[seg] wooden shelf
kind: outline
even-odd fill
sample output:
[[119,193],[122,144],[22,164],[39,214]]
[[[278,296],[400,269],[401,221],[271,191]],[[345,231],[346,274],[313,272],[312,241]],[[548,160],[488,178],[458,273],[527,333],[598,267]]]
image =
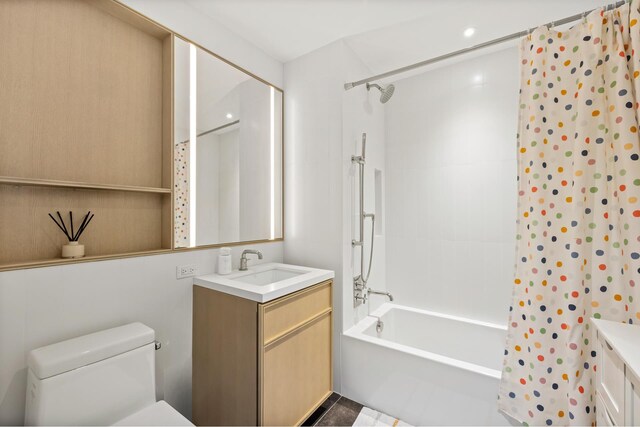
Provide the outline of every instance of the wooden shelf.
[[173,249],[158,249],[156,250],[152,250],[136,252],[132,252],[117,254],[87,256],[80,258],[72,258],[68,259],[64,258],[60,258],[7,264],[0,264],[0,271],[5,271],[29,268],[45,267],[57,265],[79,263],[83,262],[102,261],[135,257],[159,254],[171,253]]
[[14,177],[0,176],[0,184],[6,184],[20,186],[53,187],[62,188],[100,190],[115,191],[121,191],[149,193],[171,194],[171,189],[167,188],[141,187],[135,186],[119,185],[101,184],[81,182],[64,181]]
[[[0,124],[3,128],[0,148],[0,271],[121,258],[170,252],[173,248],[173,33],[115,0],[34,0],[0,1],[0,51],[6,64],[0,76],[0,99],[8,101],[0,104]],[[95,218],[81,240],[88,256],[78,259],[61,259],[61,247],[67,240],[47,215],[57,211],[82,215],[91,210]]]

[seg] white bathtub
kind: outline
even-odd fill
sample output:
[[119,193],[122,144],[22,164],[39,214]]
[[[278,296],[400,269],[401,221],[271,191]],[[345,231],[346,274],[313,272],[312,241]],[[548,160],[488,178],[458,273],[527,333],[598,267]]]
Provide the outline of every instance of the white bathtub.
[[415,425],[510,425],[507,419],[498,412],[496,402],[505,341],[506,327],[393,304],[385,304],[372,314],[380,316],[385,325],[380,335],[376,331],[376,318],[367,317],[343,334],[342,345],[342,392],[347,397]]

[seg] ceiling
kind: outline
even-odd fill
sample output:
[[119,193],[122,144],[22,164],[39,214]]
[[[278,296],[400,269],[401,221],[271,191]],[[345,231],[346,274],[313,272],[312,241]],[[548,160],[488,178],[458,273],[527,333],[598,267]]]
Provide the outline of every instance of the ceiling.
[[[281,62],[285,63],[332,42],[343,38],[374,74],[382,72],[508,34],[539,25],[609,3],[614,0],[375,0],[185,0],[193,7],[241,36]],[[476,28],[476,34],[470,38],[463,37],[462,32],[467,26]]]

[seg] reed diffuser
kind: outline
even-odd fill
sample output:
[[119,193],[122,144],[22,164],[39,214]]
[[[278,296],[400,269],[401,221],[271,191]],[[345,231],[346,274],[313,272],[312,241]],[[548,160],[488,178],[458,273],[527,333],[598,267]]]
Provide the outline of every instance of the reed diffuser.
[[94,216],[90,211],[85,216],[77,230],[74,230],[73,215],[71,211],[69,213],[70,228],[67,227],[59,211],[56,212],[59,222],[55,219],[53,215],[49,213],[49,216],[56,224],[68,239],[68,243],[62,246],[62,258],[79,258],[84,256],[85,252],[84,245],[79,244],[78,240]]

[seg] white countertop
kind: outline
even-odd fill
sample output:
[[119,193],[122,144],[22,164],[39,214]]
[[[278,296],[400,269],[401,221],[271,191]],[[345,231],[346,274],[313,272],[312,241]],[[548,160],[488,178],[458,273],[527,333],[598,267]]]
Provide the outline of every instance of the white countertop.
[[605,320],[592,318],[591,321],[599,332],[613,348],[614,351],[623,361],[636,378],[640,379],[640,326]]
[[[332,271],[279,263],[266,263],[253,265],[246,271],[241,271],[235,270],[229,275],[210,274],[193,278],[194,285],[204,287],[261,303],[265,303],[272,300],[303,289],[318,283],[324,281],[334,278],[334,272]],[[235,278],[249,274],[262,272],[273,268],[296,271],[303,273],[294,277],[266,285],[257,285],[240,282],[233,279]]]

